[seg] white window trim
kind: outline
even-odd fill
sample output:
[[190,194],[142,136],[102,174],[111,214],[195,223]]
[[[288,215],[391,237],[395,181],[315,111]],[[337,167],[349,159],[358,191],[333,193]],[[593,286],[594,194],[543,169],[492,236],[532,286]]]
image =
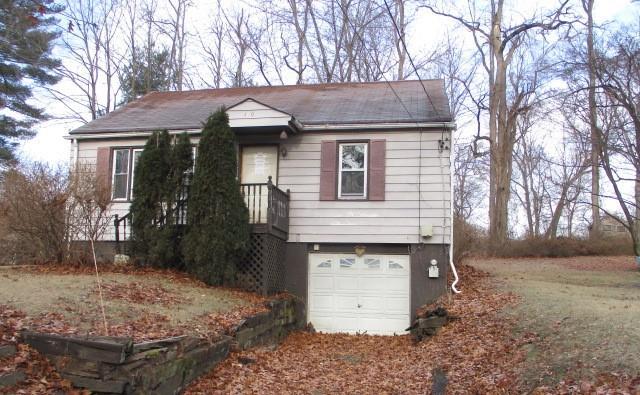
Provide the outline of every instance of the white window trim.
[[129,186],[129,199],[132,200],[133,198],[133,189],[135,177],[135,156],[137,152],[142,152],[144,148],[132,148],[131,150],[130,167],[130,177],[131,175]]
[[[128,200],[129,190],[129,183],[131,174],[131,165],[130,161],[131,157],[131,148],[114,148],[112,151],[112,164],[111,195],[111,200],[120,202]],[[116,156],[118,151],[127,151],[127,158],[128,162],[127,165],[127,177],[125,193],[125,197],[121,197],[117,198],[114,197],[115,191],[116,162]]]
[[[338,199],[347,200],[360,200],[368,198],[368,142],[346,142],[344,143],[339,143],[338,158]],[[343,174],[342,162],[343,146],[349,146],[351,145],[364,145],[364,164],[363,169],[344,169],[347,171],[362,171],[364,174],[364,187],[362,195],[356,195],[350,194],[342,195],[342,172]]]

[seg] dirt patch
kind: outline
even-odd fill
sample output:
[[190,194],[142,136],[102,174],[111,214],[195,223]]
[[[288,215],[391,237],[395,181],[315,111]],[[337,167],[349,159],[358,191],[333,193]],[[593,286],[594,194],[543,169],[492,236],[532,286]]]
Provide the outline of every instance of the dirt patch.
[[539,386],[559,390],[582,385],[593,390],[599,386],[614,385],[609,388],[627,388],[640,370],[640,335],[637,330],[640,326],[640,273],[634,269],[633,257],[578,257],[557,259],[494,259],[472,260],[473,265],[492,273],[499,282],[501,289],[517,293],[521,298],[521,303],[505,311],[506,316],[515,320],[515,336],[530,336],[533,340],[526,348],[527,353],[522,372],[524,388],[528,390]]

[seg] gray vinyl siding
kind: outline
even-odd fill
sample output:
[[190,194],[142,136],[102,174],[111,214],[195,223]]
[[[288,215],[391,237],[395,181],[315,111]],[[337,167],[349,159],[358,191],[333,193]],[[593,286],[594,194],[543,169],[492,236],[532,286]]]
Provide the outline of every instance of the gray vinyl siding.
[[[289,241],[308,243],[427,243],[431,244],[450,243],[450,172],[449,151],[438,152],[438,141],[443,135],[440,131],[407,132],[370,132],[302,133],[278,142],[287,149],[287,156],[279,158],[279,172],[277,181],[279,188],[291,190]],[[364,139],[386,139],[386,181],[384,201],[319,201],[320,165],[320,149],[322,140],[359,140]],[[145,138],[137,139],[81,140],[78,146],[78,162],[95,165],[98,147],[143,147]],[[113,202],[110,214],[125,215],[129,210],[129,202]],[[421,226],[433,226],[433,237],[423,240],[419,235]],[[112,240],[115,236],[111,225],[104,236],[104,240]],[[443,136],[451,138],[446,132]]]
[[[449,151],[438,152],[438,140],[442,138],[441,131],[417,132],[399,132],[305,133],[290,137],[282,144],[287,150],[287,155],[279,161],[278,185],[282,190],[291,189],[289,242],[324,243],[431,243],[435,244],[448,243],[450,238],[450,172]],[[384,201],[319,201],[321,142],[325,140],[358,140],[363,139],[386,139],[386,181]],[[425,240],[420,237],[420,226],[432,225],[434,236]]]

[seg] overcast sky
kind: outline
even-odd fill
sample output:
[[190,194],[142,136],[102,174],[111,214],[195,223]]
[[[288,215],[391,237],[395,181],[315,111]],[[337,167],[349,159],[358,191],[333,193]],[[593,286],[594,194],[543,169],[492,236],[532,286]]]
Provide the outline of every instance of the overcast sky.
[[[37,128],[37,134],[33,139],[25,141],[20,147],[19,152],[21,159],[32,161],[42,161],[54,164],[67,164],[69,157],[69,142],[62,137],[81,124],[76,121],[72,121],[60,119],[53,119],[42,123]],[[432,41],[439,40],[444,30],[451,27],[448,20],[431,15],[425,10],[415,15],[415,19],[410,27],[407,41],[410,52],[415,53],[427,50]],[[610,0],[596,2],[596,22],[625,20],[637,14],[638,5],[632,5],[630,0]],[[190,12],[196,26],[211,14],[215,1],[196,0],[194,7]],[[61,106],[57,103],[43,99],[43,95],[37,95],[35,100],[46,109],[54,118],[62,114]],[[526,2],[532,8],[536,8],[542,4],[555,4],[555,1],[546,0],[538,2]],[[521,7],[524,2],[519,1],[517,6]],[[64,90],[64,81],[60,85]],[[467,133],[464,129],[458,133]],[[437,37],[433,40],[429,40],[430,37]]]

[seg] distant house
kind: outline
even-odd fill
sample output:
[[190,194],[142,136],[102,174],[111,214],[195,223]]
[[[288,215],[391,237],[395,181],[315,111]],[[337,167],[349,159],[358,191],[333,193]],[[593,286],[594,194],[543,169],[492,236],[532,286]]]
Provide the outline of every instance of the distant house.
[[600,229],[602,236],[607,237],[623,237],[630,236],[628,231],[622,224],[621,220],[609,215],[605,215],[601,217]]
[[[125,240],[129,237],[127,222],[136,160],[151,131],[168,129],[171,133],[189,132],[194,146],[198,143],[202,122],[221,105],[227,107],[232,129],[237,134],[239,166],[238,173],[253,227],[252,250],[240,270],[240,278],[257,291],[270,292],[285,289],[307,301],[307,319],[320,331],[384,333],[402,332],[408,326],[416,308],[445,293],[451,228],[450,145],[454,125],[442,80],[410,81],[259,87],[152,93],[109,114],[72,131],[67,137],[72,143],[72,162],[95,164],[97,173],[110,176],[112,199],[111,209],[117,224],[105,237],[104,244]],[[432,261],[439,270],[428,273]]]

